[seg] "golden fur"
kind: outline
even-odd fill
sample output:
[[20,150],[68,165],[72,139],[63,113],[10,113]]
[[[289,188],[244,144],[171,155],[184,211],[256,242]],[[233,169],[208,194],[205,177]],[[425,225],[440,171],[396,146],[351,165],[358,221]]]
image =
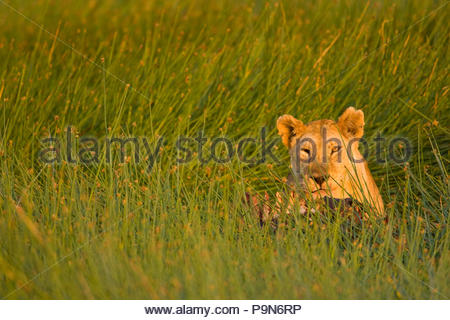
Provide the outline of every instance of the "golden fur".
[[277,128],[284,144],[288,149],[291,157],[292,183],[306,191],[305,194],[310,194],[316,199],[327,195],[337,199],[351,198],[363,203],[369,203],[379,214],[384,211],[383,200],[366,162],[358,149],[358,141],[363,136],[364,128],[364,113],[349,106],[336,122],[331,120],[318,120],[306,124],[290,115],[283,115],[277,121]]

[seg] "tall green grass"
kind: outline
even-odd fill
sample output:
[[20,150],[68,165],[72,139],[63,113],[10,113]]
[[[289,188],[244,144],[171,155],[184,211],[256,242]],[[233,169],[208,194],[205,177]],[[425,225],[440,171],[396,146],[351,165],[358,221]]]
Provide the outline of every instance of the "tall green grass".
[[[204,299],[441,299],[450,297],[449,210],[449,24],[449,5],[443,1],[264,1],[64,1],[11,1],[0,2],[0,173],[0,296],[9,299],[63,298],[68,299]],[[242,202],[245,192],[273,194],[283,188],[283,179],[289,172],[288,152],[278,142],[276,153],[281,161],[246,166],[235,157],[229,164],[176,163],[175,142],[178,136],[196,136],[200,130],[208,137],[226,136],[236,142],[243,137],[258,137],[264,125],[269,139],[276,138],[275,120],[287,112],[305,121],[336,117],[351,105],[364,110],[366,119],[365,135],[370,147],[369,165],[385,200],[388,221],[348,228],[348,220],[296,215],[294,225],[275,233],[267,226],[261,228],[257,218]],[[44,137],[60,137],[63,156],[65,148],[64,131],[70,124],[79,137],[131,136],[147,137],[153,148],[157,137],[164,136],[167,142],[150,172],[145,162],[120,164],[117,154],[109,165],[101,152],[98,165],[69,164],[45,165],[37,159]],[[414,147],[409,164],[376,163],[374,138],[380,131],[385,137],[406,136]],[[249,148],[248,155],[259,152]]]

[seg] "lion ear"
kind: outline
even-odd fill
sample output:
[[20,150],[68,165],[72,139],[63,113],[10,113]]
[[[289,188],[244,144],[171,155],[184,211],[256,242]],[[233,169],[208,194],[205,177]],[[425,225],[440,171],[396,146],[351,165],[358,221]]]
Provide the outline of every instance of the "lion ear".
[[352,107],[348,107],[345,111],[338,119],[338,127],[342,135],[347,138],[362,138],[364,131],[364,114],[361,110],[357,110]]
[[288,148],[290,148],[290,144],[292,139],[295,135],[299,135],[303,131],[305,127],[301,121],[290,115],[284,115],[279,117],[277,121],[277,125],[278,133],[281,136],[283,144]]

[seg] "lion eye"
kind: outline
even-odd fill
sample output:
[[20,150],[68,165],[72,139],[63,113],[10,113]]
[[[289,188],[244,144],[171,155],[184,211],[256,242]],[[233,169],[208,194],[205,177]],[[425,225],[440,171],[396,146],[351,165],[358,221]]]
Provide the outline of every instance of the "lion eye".
[[334,146],[331,151],[332,154],[338,152],[341,148],[341,146]]
[[305,148],[302,148],[301,151],[304,152],[309,155],[310,154],[310,150]]

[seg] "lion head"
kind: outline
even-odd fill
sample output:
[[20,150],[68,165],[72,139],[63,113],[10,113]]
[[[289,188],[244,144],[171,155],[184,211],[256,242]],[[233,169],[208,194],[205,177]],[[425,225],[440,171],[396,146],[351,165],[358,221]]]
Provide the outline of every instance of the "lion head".
[[306,124],[290,115],[283,115],[277,121],[277,127],[283,143],[288,148],[290,155],[293,183],[315,198],[327,195],[338,199],[351,198],[363,203],[369,203],[379,212],[383,212],[383,202],[366,162],[358,149],[359,141],[362,137],[364,132],[364,113],[350,106],[339,118],[337,122],[332,120],[317,120]]

